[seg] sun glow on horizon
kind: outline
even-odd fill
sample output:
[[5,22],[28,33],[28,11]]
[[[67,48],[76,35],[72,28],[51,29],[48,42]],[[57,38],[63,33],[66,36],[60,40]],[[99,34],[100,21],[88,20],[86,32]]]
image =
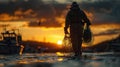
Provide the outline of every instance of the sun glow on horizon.
[[58,40],[57,43],[57,44],[61,46],[62,44],[62,40]]
[[[59,28],[53,27],[48,28],[44,27],[34,27],[28,26],[28,22],[26,21],[5,21],[7,22],[0,21],[0,32],[3,31],[4,26],[8,25],[7,26],[6,28],[9,30],[10,28],[10,30],[13,29],[19,29],[22,36],[22,40],[24,41],[25,40],[40,41],[41,43],[41,41],[46,42],[54,43],[61,47],[63,43],[62,42],[62,41],[64,37],[64,31],[63,27],[57,27]],[[106,40],[113,39],[115,36],[116,38],[116,33],[118,33],[119,35],[120,24],[111,23],[111,24],[106,23],[108,24],[104,24],[100,23],[102,24],[95,24],[91,25],[91,29],[93,33],[93,34],[98,35],[94,37],[94,41],[93,45],[96,44],[97,44]],[[107,32],[109,35],[106,35]],[[58,17],[57,19],[59,19]],[[110,35],[111,33],[111,37]]]

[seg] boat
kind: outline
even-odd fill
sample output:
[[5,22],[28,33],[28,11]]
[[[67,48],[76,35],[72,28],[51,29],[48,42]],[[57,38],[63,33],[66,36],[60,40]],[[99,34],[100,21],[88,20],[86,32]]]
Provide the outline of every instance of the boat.
[[[0,55],[7,54],[22,54],[24,47],[25,46],[21,45],[22,41],[22,38],[21,34],[20,34],[18,29],[14,30],[16,29],[12,30],[3,30],[5,31],[1,32],[0,43]],[[17,30],[18,32],[19,33],[16,32]]]

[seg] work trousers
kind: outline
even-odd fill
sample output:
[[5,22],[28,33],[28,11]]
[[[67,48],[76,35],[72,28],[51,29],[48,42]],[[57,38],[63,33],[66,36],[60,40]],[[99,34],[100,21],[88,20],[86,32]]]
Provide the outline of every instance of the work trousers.
[[70,34],[72,46],[73,50],[75,54],[75,56],[82,56],[82,44],[83,30],[83,25],[79,24],[75,23],[77,24],[72,24],[70,27]]

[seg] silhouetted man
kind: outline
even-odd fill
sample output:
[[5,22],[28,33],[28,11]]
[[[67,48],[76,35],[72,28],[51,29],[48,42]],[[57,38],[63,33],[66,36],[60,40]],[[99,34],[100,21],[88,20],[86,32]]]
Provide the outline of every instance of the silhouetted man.
[[69,34],[68,30],[67,30],[70,26],[70,35],[73,51],[74,49],[75,56],[80,57],[82,56],[82,43],[83,31],[84,23],[87,23],[87,26],[91,25],[91,24],[89,20],[85,14],[79,7],[79,5],[75,2],[73,2],[71,6],[70,10],[67,15],[66,18],[65,24],[64,31],[65,34]]

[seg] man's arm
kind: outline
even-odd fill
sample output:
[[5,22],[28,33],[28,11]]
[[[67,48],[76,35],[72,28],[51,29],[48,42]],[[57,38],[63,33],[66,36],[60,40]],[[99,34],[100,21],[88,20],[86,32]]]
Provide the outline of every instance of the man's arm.
[[70,17],[69,11],[66,17],[65,22],[64,33],[67,34],[68,34],[68,29],[70,24],[70,20],[69,15]]
[[87,23],[87,26],[91,25],[90,21],[87,17],[85,13],[82,11],[80,12],[82,12],[82,16],[83,22]]

